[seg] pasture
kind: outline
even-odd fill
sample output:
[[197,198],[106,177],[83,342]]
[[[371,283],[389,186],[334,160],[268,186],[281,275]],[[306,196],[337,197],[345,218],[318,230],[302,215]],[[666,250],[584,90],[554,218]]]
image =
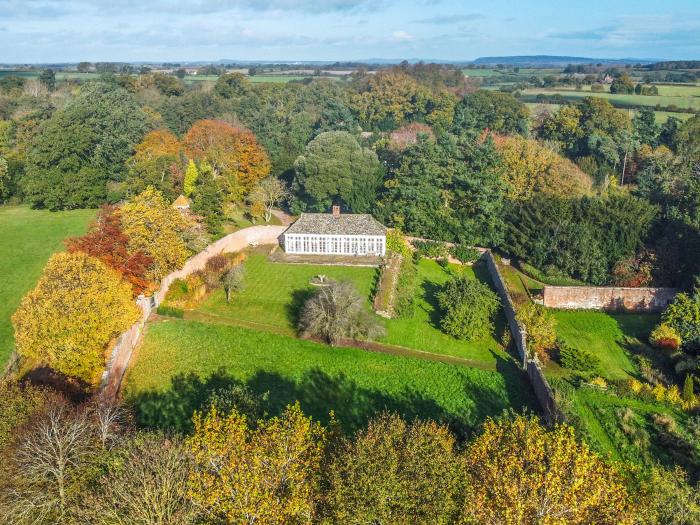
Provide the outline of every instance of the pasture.
[[257,394],[269,393],[264,407],[271,416],[277,414],[288,404],[298,400],[306,413],[327,424],[331,409],[344,431],[351,432],[363,426],[369,418],[385,410],[395,411],[407,418],[431,418],[449,423],[463,434],[473,431],[487,416],[497,416],[505,409],[512,407],[519,410],[536,406],[526,379],[512,361],[503,362],[497,371],[486,371],[467,367],[348,348],[336,348],[306,340],[236,326],[216,325],[184,320],[167,320],[149,324],[143,343],[134,357],[123,387],[123,398],[134,407],[140,426],[186,431],[190,429],[190,418],[194,410],[206,408],[211,392],[233,385],[244,385]]
[[52,253],[63,249],[63,239],[84,233],[88,223],[94,215],[94,210],[81,210],[54,212],[43,210],[32,210],[24,206],[1,206],[0,211],[0,271],[4,281],[0,287],[0,367],[5,367],[14,347],[13,332],[10,319],[21,299],[34,285],[39,277],[47,260]]
[[[575,101],[585,97],[593,96],[607,99],[616,107],[624,108],[638,106],[660,106],[664,107],[673,106],[680,108],[688,108],[696,110],[700,110],[700,97],[695,95],[696,86],[692,86],[686,95],[675,94],[671,95],[661,95],[651,96],[631,94],[593,93],[589,89],[578,91],[574,89],[554,88],[556,89],[538,88],[530,88],[523,91],[522,101],[526,102],[537,103],[536,96],[542,94],[547,96],[560,95],[566,100],[571,101]],[[680,85],[676,88],[681,89]]]

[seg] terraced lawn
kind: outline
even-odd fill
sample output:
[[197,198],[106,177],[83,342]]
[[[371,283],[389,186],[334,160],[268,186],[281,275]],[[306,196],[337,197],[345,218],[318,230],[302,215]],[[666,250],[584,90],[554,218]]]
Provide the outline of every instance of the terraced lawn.
[[[377,270],[373,268],[284,264],[270,262],[262,253],[253,253],[246,261],[245,287],[243,292],[227,304],[223,291],[219,290],[209,296],[197,311],[247,323],[246,326],[253,326],[290,336],[296,333],[297,315],[305,300],[313,293],[314,288],[308,281],[320,273],[334,279],[352,281],[361,294],[369,298],[377,276]],[[478,366],[495,369],[498,359],[506,359],[507,355],[499,343],[505,324],[502,318],[498,317],[496,334],[477,341],[461,341],[445,334],[439,329],[439,315],[435,295],[440,285],[450,278],[450,272],[463,271],[472,277],[490,282],[485,266],[443,268],[431,260],[422,260],[419,265],[419,282],[415,312],[412,318],[383,320],[388,335],[380,341],[387,344],[468,359]]]
[[47,260],[52,253],[63,249],[63,238],[83,234],[88,224],[94,214],[94,210],[81,210],[54,212],[43,210],[32,210],[24,206],[0,206],[0,273],[2,280],[0,287],[0,371],[4,367],[14,348],[13,331],[10,319],[21,299],[35,284],[40,275]]
[[351,432],[364,425],[369,418],[384,410],[395,411],[408,418],[430,418],[450,422],[456,430],[467,433],[475,429],[486,417],[499,415],[503,409],[512,407],[517,410],[536,407],[531,391],[523,375],[511,360],[498,360],[498,371],[486,371],[468,367],[347,348],[338,348],[277,334],[234,326],[216,325],[184,320],[168,320],[150,324],[144,341],[134,358],[124,384],[123,397],[135,407],[139,425],[188,431],[192,412],[206,405],[211,391],[232,385],[245,385],[256,393],[270,392],[265,406],[270,414],[277,414],[288,404],[298,400],[305,412],[326,423],[332,409],[345,431]]

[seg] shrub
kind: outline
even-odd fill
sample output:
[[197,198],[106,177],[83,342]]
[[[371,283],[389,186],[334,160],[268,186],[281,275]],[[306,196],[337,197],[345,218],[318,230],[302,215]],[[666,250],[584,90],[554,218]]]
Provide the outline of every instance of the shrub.
[[481,257],[481,253],[473,247],[463,244],[458,244],[449,249],[452,256],[461,262],[466,264],[475,262]]
[[556,327],[556,320],[552,315],[550,311],[541,305],[532,303],[528,305],[517,312],[517,320],[524,325],[527,333],[527,343],[530,350],[541,360],[545,363],[549,358],[549,352],[555,347],[557,338]]
[[668,350],[677,350],[681,345],[681,339],[677,332],[670,325],[663,323],[655,327],[650,336],[650,341],[655,347]]
[[682,399],[686,402],[690,404],[694,404],[696,400],[694,389],[694,382],[693,375],[689,374],[686,374],[684,383],[683,388]]
[[440,308],[443,312],[441,327],[443,331],[457,338],[472,340],[488,336],[494,330],[493,318],[499,308],[500,302],[498,296],[485,284],[479,281],[462,276],[458,276],[445,283],[437,296]]
[[221,273],[226,270],[230,266],[231,262],[230,258],[223,254],[219,254],[211,257],[206,261],[205,268],[207,272],[217,273]]
[[356,339],[368,339],[381,334],[384,330],[378,323],[376,318],[367,311],[365,299],[359,295],[352,283],[345,281],[332,283],[328,286],[319,288],[314,295],[307,300],[302,309],[300,317],[300,332],[307,337],[319,337],[331,344],[335,345],[345,338]]
[[406,258],[411,257],[411,250],[408,243],[399,229],[393,229],[386,232],[386,248],[388,252],[396,253]]
[[445,257],[448,255],[448,250],[446,244],[442,242],[430,240],[415,240],[412,244],[416,249],[420,256],[427,258],[434,259]]
[[600,374],[600,360],[597,356],[586,350],[574,348],[560,342],[558,343],[559,351],[559,356],[561,364],[564,368],[586,373],[596,374]]
[[408,318],[412,316],[414,311],[415,300],[418,283],[418,268],[414,261],[409,257],[402,260],[396,285],[394,311],[397,316],[401,318]]
[[234,293],[238,293],[243,289],[244,285],[245,268],[242,263],[228,270],[222,277],[222,283],[226,296],[227,302],[230,302],[231,296]]
[[174,306],[164,305],[159,305],[156,311],[158,315],[179,318],[184,318],[184,310],[180,308]]
[[693,342],[700,339],[700,296],[696,295],[692,297],[685,293],[680,293],[662,314],[662,323],[671,327],[680,336],[683,346],[691,346]]

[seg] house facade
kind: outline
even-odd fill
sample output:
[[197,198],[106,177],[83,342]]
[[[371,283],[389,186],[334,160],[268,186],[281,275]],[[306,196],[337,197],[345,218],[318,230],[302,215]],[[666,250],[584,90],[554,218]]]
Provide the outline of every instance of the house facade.
[[384,256],[386,252],[386,228],[369,214],[341,214],[338,206],[334,206],[332,214],[314,213],[302,213],[298,220],[283,233],[283,246],[286,253],[293,254],[359,256]]

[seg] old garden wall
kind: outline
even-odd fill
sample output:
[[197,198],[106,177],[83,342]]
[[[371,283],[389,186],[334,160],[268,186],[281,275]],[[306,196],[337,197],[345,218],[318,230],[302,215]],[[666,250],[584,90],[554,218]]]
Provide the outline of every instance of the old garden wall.
[[678,290],[671,288],[642,288],[608,287],[568,286],[553,286],[545,285],[543,296],[543,303],[545,307],[568,309],[589,309],[655,312],[663,310],[674,298]]
[[162,279],[159,289],[150,297],[141,296],[136,300],[142,312],[140,319],[117,338],[112,349],[108,363],[102,378],[101,395],[104,400],[109,402],[116,400],[120,385],[134,349],[140,340],[148,318],[153,310],[163,301],[173,281],[184,278],[196,271],[204,269],[207,260],[215,255],[240,251],[251,245],[276,244],[287,226],[254,226],[237,231],[224,237],[208,246],[202,251],[188,259],[180,270],[173,272]]

